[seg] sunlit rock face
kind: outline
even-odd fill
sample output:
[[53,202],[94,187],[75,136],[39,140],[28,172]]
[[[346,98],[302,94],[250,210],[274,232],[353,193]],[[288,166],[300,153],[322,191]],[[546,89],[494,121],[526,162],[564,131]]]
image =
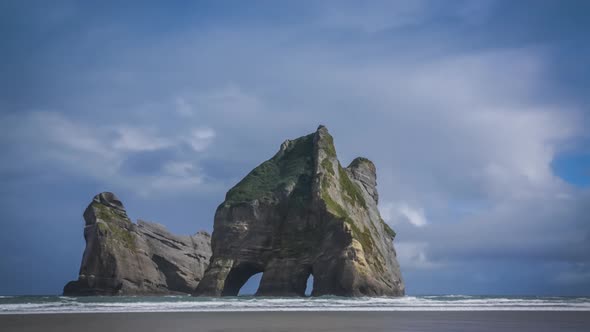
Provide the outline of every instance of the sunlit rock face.
[[284,142],[275,156],[258,166],[226,194],[225,200],[216,210],[212,240],[212,259],[194,295],[219,296],[236,296],[240,289],[253,274],[264,272],[256,296],[304,296],[307,279],[312,274],[314,278],[312,295],[369,296],[400,296],[404,294],[404,287],[393,243],[395,233],[382,219],[377,208],[378,199],[375,165],[366,158],[357,158],[345,169],[338,160],[332,137],[324,126],[320,126],[315,133]]
[[80,269],[78,280],[69,282],[64,288],[64,295],[80,296],[87,295],[149,295],[187,293],[193,292],[201,279],[211,256],[210,237],[206,232],[199,232],[191,236],[179,236],[171,234],[161,225],[140,220],[137,224],[131,222],[121,201],[113,193],[105,192],[95,196],[84,213],[85,226],[84,231],[86,245]]

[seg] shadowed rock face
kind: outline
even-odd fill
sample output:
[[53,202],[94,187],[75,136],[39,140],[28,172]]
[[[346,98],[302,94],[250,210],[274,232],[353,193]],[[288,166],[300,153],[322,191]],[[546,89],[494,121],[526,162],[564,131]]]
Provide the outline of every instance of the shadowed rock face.
[[225,201],[216,209],[212,239],[213,256],[202,280],[198,285],[195,295],[221,296],[236,295],[248,278],[257,273],[264,272],[256,295],[269,296],[303,296],[308,278],[312,273],[314,280],[312,295],[371,296],[400,296],[404,294],[404,288],[393,244],[395,233],[381,218],[377,207],[376,172],[374,164],[365,158],[357,158],[345,169],[338,162],[332,137],[324,126],[320,126],[315,133],[293,140],[285,141],[276,155],[256,168],[227,193]]
[[200,232],[192,236],[179,236],[171,234],[161,225],[140,220],[137,224],[131,223],[121,202],[113,193],[106,192],[96,195],[84,213],[85,224],[84,233],[86,244],[78,280],[69,282],[64,288],[64,295],[135,295],[192,293],[201,279],[211,256],[209,233]]

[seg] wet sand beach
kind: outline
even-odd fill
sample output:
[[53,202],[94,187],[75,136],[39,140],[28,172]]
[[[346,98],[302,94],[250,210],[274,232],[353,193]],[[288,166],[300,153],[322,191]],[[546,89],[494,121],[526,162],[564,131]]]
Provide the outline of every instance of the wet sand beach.
[[430,311],[420,311],[396,312],[217,312],[139,313],[108,313],[30,314],[0,315],[0,330],[8,332],[16,331],[29,332],[58,332],[76,331],[99,332],[134,331],[142,332],[201,331],[294,331],[337,331],[341,332],[354,331],[442,331],[516,331],[523,332],[564,331],[590,331],[590,313],[582,311]]

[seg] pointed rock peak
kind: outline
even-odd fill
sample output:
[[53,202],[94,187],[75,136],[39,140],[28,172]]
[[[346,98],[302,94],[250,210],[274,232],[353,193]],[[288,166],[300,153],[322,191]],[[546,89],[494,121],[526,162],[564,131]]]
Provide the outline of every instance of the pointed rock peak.
[[123,204],[115,194],[111,192],[103,192],[96,195],[86,209],[83,215],[86,223],[86,225],[91,225],[96,223],[97,219],[107,222],[108,221],[117,221],[125,223],[132,223],[127,214]]
[[[330,134],[325,126],[320,125],[317,130],[314,136],[314,144],[317,148],[318,151],[324,151],[327,156],[332,158],[336,158],[336,152],[334,144],[333,138]],[[322,157],[317,159],[323,159]]]
[[368,164],[373,166],[374,168],[374,163],[370,160],[364,157],[356,157],[351,163],[349,167],[355,165]]
[[290,139],[285,140],[283,143],[282,143],[280,147],[280,151],[283,152],[287,150],[290,146],[292,142]]
[[377,204],[379,199],[378,194],[376,187],[377,185],[376,177],[376,168],[373,162],[366,158],[362,157],[356,157],[350,164],[347,168],[350,172],[353,178],[361,183],[366,191],[373,199]]
[[352,161],[348,167],[350,170],[354,171],[358,169],[365,170],[366,170],[371,173],[375,176],[376,174],[376,168],[373,162],[370,160],[366,158],[362,157],[357,157]]
[[319,125],[315,133],[316,136],[325,137],[329,136],[330,138],[331,136],[328,129],[328,128],[323,125]]
[[95,202],[120,211],[125,211],[125,209],[121,201],[120,200],[114,193],[110,192],[103,192],[99,194],[98,194],[93,198],[93,202]]

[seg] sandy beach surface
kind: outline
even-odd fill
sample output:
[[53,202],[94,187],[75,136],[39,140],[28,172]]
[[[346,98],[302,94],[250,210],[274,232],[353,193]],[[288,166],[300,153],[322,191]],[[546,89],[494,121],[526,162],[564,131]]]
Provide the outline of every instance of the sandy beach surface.
[[147,332],[152,331],[331,331],[524,331],[590,331],[590,313],[570,311],[499,311],[473,312],[467,311],[445,312],[415,312],[222,312],[144,313],[48,314],[36,314],[0,315],[0,330],[4,332],[21,331],[58,331],[62,332],[69,331],[104,332],[127,331]]

